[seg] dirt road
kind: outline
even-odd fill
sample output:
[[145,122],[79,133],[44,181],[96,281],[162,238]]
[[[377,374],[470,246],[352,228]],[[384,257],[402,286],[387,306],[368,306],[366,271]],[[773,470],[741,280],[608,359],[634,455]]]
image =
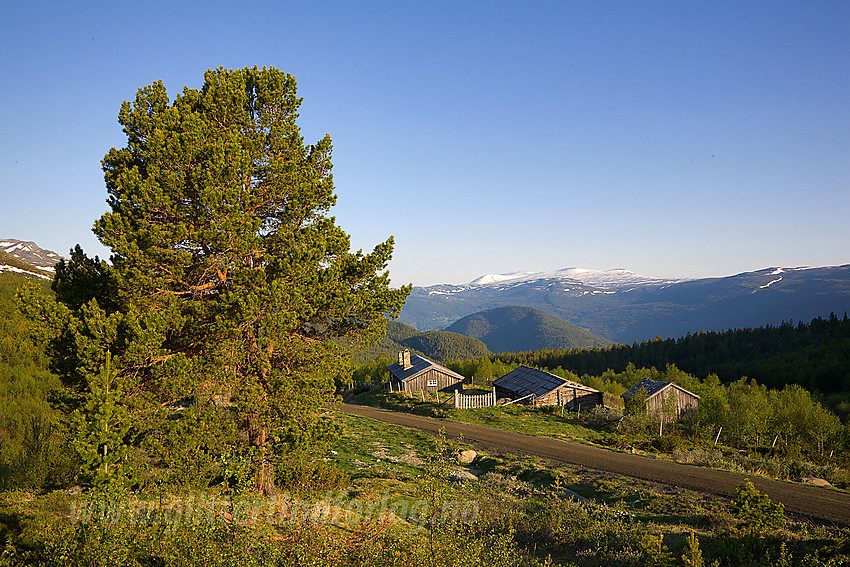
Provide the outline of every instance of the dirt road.
[[735,487],[743,483],[745,478],[750,478],[758,490],[769,495],[773,501],[783,503],[787,512],[830,524],[850,525],[850,494],[820,487],[801,485],[654,459],[612,451],[580,444],[559,441],[549,438],[532,436],[488,427],[441,420],[365,406],[344,404],[342,410],[347,413],[434,433],[444,428],[447,436],[454,437],[462,435],[464,440],[483,448],[518,454],[533,455],[559,462],[697,491],[729,497],[733,496]]

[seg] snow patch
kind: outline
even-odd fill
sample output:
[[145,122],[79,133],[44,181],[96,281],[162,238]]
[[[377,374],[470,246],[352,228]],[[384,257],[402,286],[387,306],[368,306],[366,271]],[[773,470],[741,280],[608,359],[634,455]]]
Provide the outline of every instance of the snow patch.
[[429,295],[451,295],[457,293],[465,292],[465,288],[459,288],[457,289],[451,289],[443,291],[441,290],[435,290],[429,291]]
[[9,271],[38,277],[47,280],[53,279],[49,276],[29,271],[23,269],[8,265],[0,264],[0,271]]
[[[779,278],[771,281],[766,284],[759,287],[759,289],[764,289],[769,287],[775,283],[782,281],[783,277],[781,275]],[[756,291],[752,292],[755,293],[755,292]]]
[[470,285],[488,285],[496,283],[500,283],[525,277],[533,274],[533,272],[510,272],[512,273],[500,274],[488,274],[475,279],[468,283]]

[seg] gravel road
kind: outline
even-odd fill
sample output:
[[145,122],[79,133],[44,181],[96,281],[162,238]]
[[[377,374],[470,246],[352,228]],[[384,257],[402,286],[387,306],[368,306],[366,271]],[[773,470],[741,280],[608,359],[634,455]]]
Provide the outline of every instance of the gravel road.
[[783,503],[787,512],[807,517],[820,523],[850,526],[850,494],[820,487],[802,485],[648,458],[575,443],[564,442],[544,437],[539,437],[476,425],[441,420],[410,414],[351,404],[344,404],[342,410],[347,413],[433,433],[443,428],[449,437],[462,436],[464,440],[478,447],[517,454],[532,455],[559,462],[649,481],[727,497],[734,496],[735,487],[743,483],[745,478],[750,478],[759,491],[768,494],[773,501]]

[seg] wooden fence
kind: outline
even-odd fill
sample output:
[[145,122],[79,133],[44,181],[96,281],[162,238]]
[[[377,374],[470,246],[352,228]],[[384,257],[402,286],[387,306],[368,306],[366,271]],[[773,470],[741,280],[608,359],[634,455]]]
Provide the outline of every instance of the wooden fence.
[[455,407],[459,409],[472,409],[496,406],[497,401],[495,387],[490,393],[475,395],[464,395],[459,390],[455,390]]

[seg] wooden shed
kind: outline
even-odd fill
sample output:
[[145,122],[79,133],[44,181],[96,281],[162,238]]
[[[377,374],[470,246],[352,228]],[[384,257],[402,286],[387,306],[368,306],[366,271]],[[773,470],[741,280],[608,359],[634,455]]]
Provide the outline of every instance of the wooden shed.
[[603,404],[603,396],[602,392],[581,384],[567,380],[545,371],[525,366],[521,366],[499,378],[493,382],[498,396],[518,400],[525,397],[524,402],[536,406],[555,405],[579,408],[588,408]]
[[[642,380],[621,396],[625,399],[635,397],[639,390],[643,389],[646,394],[645,402],[648,414],[658,419],[663,417],[663,421],[668,422],[674,419],[678,419],[689,413],[697,411],[700,396],[688,391],[672,382],[664,382],[654,381],[647,378]],[[665,401],[670,396],[675,396],[676,402],[675,416],[664,416],[663,406]]]
[[452,391],[456,389],[462,389],[463,376],[445,367],[417,355],[411,355],[408,349],[399,353],[399,361],[387,367],[391,375],[390,384],[392,389],[406,392],[425,391]]

